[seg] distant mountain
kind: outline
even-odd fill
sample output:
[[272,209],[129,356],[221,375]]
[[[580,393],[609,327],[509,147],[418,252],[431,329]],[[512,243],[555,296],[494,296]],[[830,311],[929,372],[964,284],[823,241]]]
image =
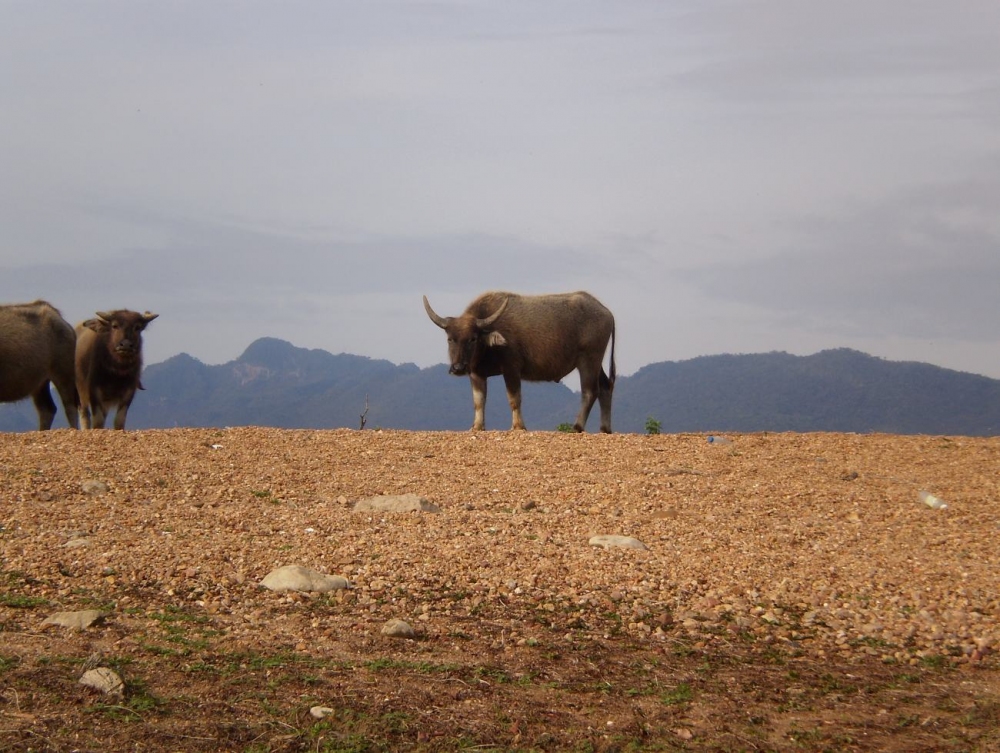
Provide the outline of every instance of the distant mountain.
[[[920,363],[886,361],[847,348],[802,357],[781,353],[710,356],[648,365],[629,377],[619,377],[615,391],[613,422],[616,431],[643,433],[648,418],[659,421],[663,432],[812,431],[914,433],[984,436],[1000,434],[1000,381]],[[138,394],[129,413],[128,428],[199,427],[254,425],[293,428],[359,428],[367,397],[366,426],[418,430],[463,430],[471,427],[473,411],[469,380],[448,375],[444,364],[423,369],[360,356],[299,348],[279,339],[265,338],[253,342],[237,360],[211,367],[184,353],[144,369],[144,391]],[[580,397],[562,384],[524,384],[523,407],[525,422],[531,429],[552,430],[562,423],[574,422]],[[508,429],[511,416],[501,378],[491,379],[486,420],[489,429]],[[23,431],[37,428],[31,401],[16,404],[0,406],[0,431]],[[597,429],[599,408],[596,404],[588,426]],[[55,426],[66,426],[60,409]]]
[[699,431],[792,431],[879,432],[903,434],[942,434],[984,436],[1000,434],[1000,380],[914,362],[891,362],[849,349],[835,349],[800,358],[783,352],[749,355],[721,355],[648,365],[620,383],[615,395],[616,422],[634,432],[642,415],[657,418],[666,432]]
[[[289,428],[359,428],[367,399],[366,427],[437,430],[469,428],[472,422],[471,390],[468,380],[449,376],[444,365],[423,369],[411,364],[395,365],[385,360],[299,348],[279,339],[265,338],[253,342],[238,359],[220,366],[208,366],[184,354],[146,368],[142,379],[147,391],[138,395],[129,414],[129,426],[136,428],[179,426],[205,427],[212,426],[259,425]],[[578,399],[565,385],[531,385],[525,396],[536,426],[556,427],[555,416],[565,415],[562,405],[574,405]],[[487,405],[487,425],[492,428],[509,428],[510,416],[502,383]]]

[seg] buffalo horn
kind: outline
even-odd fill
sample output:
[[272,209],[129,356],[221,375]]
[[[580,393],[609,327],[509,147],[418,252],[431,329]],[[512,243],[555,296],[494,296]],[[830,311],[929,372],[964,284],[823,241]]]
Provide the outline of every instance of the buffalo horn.
[[487,328],[497,320],[504,311],[509,301],[509,298],[505,298],[503,302],[496,311],[486,318],[478,319],[476,323],[477,327],[483,329]]
[[447,328],[451,321],[451,318],[445,318],[436,314],[430,305],[426,295],[423,298],[424,307],[431,321],[441,328]]

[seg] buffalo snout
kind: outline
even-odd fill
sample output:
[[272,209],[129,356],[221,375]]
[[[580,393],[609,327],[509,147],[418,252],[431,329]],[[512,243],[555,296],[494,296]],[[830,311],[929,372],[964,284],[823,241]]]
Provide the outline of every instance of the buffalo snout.
[[138,346],[134,341],[128,340],[124,340],[114,346],[114,350],[116,354],[125,358],[134,358],[138,353]]

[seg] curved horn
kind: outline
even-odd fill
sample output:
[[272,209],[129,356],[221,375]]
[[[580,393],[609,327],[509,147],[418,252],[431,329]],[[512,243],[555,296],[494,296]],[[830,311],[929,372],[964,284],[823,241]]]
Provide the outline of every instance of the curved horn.
[[106,323],[110,321],[112,317],[112,313],[97,311],[96,314],[97,318]]
[[451,317],[446,318],[437,315],[431,307],[427,298],[424,294],[423,299],[424,308],[432,322],[434,323],[442,329],[447,328],[451,321]]
[[142,316],[146,324],[147,324],[158,317],[158,314],[153,313],[146,311]]
[[477,327],[485,329],[494,323],[504,311],[509,301],[509,298],[505,298],[503,302],[496,311],[486,318],[476,320]]

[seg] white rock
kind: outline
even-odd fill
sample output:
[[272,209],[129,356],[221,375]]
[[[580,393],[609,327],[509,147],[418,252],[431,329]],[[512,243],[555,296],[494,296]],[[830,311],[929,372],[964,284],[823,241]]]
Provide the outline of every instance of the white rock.
[[85,629],[105,617],[105,613],[98,610],[83,610],[72,612],[59,612],[51,615],[43,621],[42,626],[53,625],[79,629]]
[[933,509],[947,509],[948,505],[940,498],[928,492],[920,490],[918,494],[919,499],[925,504]]
[[90,538],[83,537],[79,538],[74,538],[63,544],[63,548],[77,548],[89,546],[93,543]]
[[341,576],[331,576],[311,569],[296,565],[290,565],[276,568],[262,580],[261,584],[272,591],[290,591],[325,592],[333,590],[349,588],[349,582]]
[[383,627],[381,631],[382,635],[399,638],[411,638],[416,635],[416,631],[406,622],[400,619],[390,619]]
[[354,506],[354,511],[363,512],[440,512],[440,508],[421,497],[415,494],[404,494],[402,495],[386,495],[367,498],[359,501]]
[[322,719],[334,713],[336,711],[332,708],[323,706],[315,706],[310,709],[311,716],[318,719]]
[[110,695],[121,696],[124,694],[124,683],[120,676],[111,669],[104,667],[99,667],[88,671],[79,679],[80,684],[93,688]]
[[646,545],[634,538],[620,535],[598,535],[590,538],[589,545],[594,546],[600,546],[606,548],[619,547],[617,548],[647,549]]

